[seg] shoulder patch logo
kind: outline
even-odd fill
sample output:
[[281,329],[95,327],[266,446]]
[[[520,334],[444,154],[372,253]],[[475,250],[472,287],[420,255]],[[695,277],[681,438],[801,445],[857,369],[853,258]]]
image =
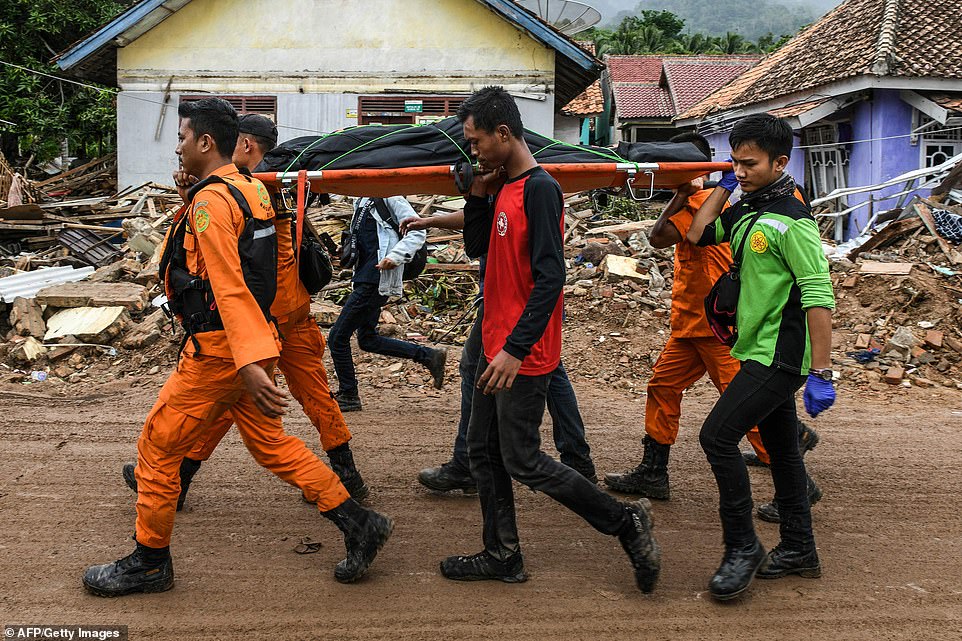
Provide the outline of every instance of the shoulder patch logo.
[[749,240],[749,244],[752,251],[759,254],[763,253],[768,250],[769,245],[765,234],[761,231],[755,231],[751,236]]
[[210,216],[208,210],[206,209],[207,201],[203,201],[197,204],[194,214],[194,228],[197,233],[202,233],[207,229],[210,223]]
[[499,213],[496,224],[498,234],[502,237],[506,236],[508,229],[508,218],[505,212],[503,211]]
[[257,184],[256,188],[257,192],[262,208],[266,210],[270,208],[270,198],[268,193],[265,187],[261,184]]

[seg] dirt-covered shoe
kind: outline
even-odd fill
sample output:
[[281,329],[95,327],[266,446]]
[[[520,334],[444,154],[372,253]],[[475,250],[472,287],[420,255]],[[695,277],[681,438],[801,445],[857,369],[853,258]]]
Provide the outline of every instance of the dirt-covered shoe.
[[440,570],[443,576],[451,580],[464,581],[497,580],[508,583],[518,583],[526,581],[528,577],[524,571],[523,558],[520,552],[513,555],[504,561],[500,561],[486,551],[468,556],[452,556],[445,559],[440,563]]
[[747,590],[759,570],[763,568],[767,560],[767,556],[760,542],[756,539],[752,544],[742,547],[726,547],[725,555],[720,566],[709,583],[709,592],[713,598],[723,601],[735,598]]
[[[756,509],[756,513],[759,519],[773,523],[780,523],[781,521],[777,504],[774,500],[761,505]],[[823,493],[820,488],[809,475],[807,481],[808,497],[810,506],[814,506],[822,497]]]
[[333,522],[344,535],[347,556],[336,565],[334,572],[335,579],[342,583],[353,583],[364,576],[380,550],[391,535],[394,525],[393,520],[383,514],[364,508],[351,498],[339,506],[322,514]]
[[635,494],[652,499],[665,500],[670,499],[670,487],[667,467],[670,450],[670,445],[662,445],[646,434],[644,438],[644,454],[642,462],[632,470],[624,473],[607,473],[604,478],[606,485],[616,491],[629,494]]
[[[165,553],[158,553],[138,544],[137,549],[129,555],[112,563],[88,567],[84,574],[83,583],[86,589],[93,594],[104,597],[113,597],[140,592],[146,593],[161,592],[171,589],[174,583],[173,566],[169,551]],[[150,559],[151,555],[159,558]]]
[[629,558],[633,567],[637,587],[644,593],[650,593],[654,588],[660,572],[660,550],[653,533],[653,522],[650,503],[647,499],[642,499],[624,506],[629,520],[624,530],[618,534],[618,539]]
[[341,412],[359,411],[362,410],[362,404],[357,392],[356,391],[352,393],[346,393],[338,392],[333,396],[338,405]]
[[477,483],[468,471],[452,461],[435,468],[427,468],[420,471],[418,475],[418,480],[421,484],[429,489],[440,492],[447,492],[460,490],[466,494],[477,494]]
[[426,365],[433,379],[433,386],[437,389],[441,389],[444,381],[445,367],[447,352],[445,349],[431,349],[428,363]]
[[804,578],[817,578],[821,576],[820,562],[816,550],[806,551],[788,550],[779,543],[768,555],[767,567],[759,570],[757,576],[762,579],[776,579],[792,574],[796,574]]

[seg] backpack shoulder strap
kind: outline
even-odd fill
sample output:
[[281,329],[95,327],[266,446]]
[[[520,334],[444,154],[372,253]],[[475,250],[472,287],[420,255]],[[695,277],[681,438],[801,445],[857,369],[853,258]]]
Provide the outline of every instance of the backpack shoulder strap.
[[236,202],[242,213],[246,221],[253,218],[253,214],[247,201],[242,192],[234,185],[232,181],[216,175],[211,175],[194,185],[187,194],[191,202],[195,196],[204,188],[212,184],[222,184],[226,186],[229,192]]
[[386,223],[387,223],[399,238],[401,237],[399,226],[386,202],[384,198],[372,198],[374,205],[379,217]]
[[[733,256],[733,260],[736,266],[740,265],[745,245],[751,229],[755,224],[764,212],[760,211],[750,217],[749,221],[745,227],[745,230],[736,252]],[[734,235],[734,225],[731,233]]]

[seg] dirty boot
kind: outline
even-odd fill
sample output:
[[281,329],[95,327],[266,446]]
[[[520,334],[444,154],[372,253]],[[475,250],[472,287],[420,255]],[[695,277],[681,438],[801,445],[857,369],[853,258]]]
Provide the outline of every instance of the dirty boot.
[[[182,511],[186,497],[188,489],[193,477],[200,468],[202,461],[198,461],[191,459],[185,457],[182,461],[180,468],[181,489],[177,504],[176,511]],[[127,486],[137,493],[138,488],[135,473],[135,464],[129,463],[123,466],[122,471],[123,478]]]
[[590,459],[587,464],[565,464],[569,467],[585,478],[590,482],[594,484],[598,484],[598,479],[595,466]]
[[378,552],[391,535],[394,525],[393,520],[386,516],[363,507],[354,500],[349,498],[339,506],[322,514],[334,523],[343,534],[347,553],[346,558],[336,565],[334,575],[337,581],[343,583],[352,583],[363,577],[374,560]]
[[466,494],[477,494],[477,485],[469,470],[452,460],[435,468],[427,468],[420,471],[418,475],[418,480],[421,484],[429,489],[440,492],[459,490]]
[[767,560],[767,555],[760,542],[756,539],[753,543],[740,547],[726,546],[725,555],[720,566],[709,583],[709,592],[715,599],[723,601],[737,597],[749,587],[756,574],[764,567]]
[[362,403],[356,390],[353,392],[338,392],[334,395],[334,399],[337,403],[341,412],[359,411],[362,410]]
[[[774,500],[760,505],[756,511],[758,518],[765,521],[773,523],[780,523],[780,516],[777,504]],[[807,489],[810,506],[812,506],[822,498],[823,493],[819,486],[814,481],[811,476],[807,476]]]
[[444,577],[452,580],[463,581],[496,580],[508,583],[520,583],[526,581],[528,577],[524,571],[523,558],[519,551],[502,561],[485,551],[469,556],[449,556],[440,563],[440,571]]
[[658,578],[660,570],[660,550],[653,534],[653,523],[650,504],[647,498],[625,505],[626,514],[628,521],[622,531],[618,535],[618,539],[629,558],[634,570],[636,585],[643,593],[649,593],[653,590]]
[[139,592],[149,593],[167,591],[174,585],[172,560],[168,548],[149,548],[138,543],[135,552],[113,563],[88,567],[84,574],[83,583],[86,589],[93,594],[104,597],[114,597]]
[[433,378],[433,384],[436,389],[441,389],[443,385],[447,352],[445,349],[430,349],[430,354],[427,363],[425,364]]
[[816,550],[804,551],[791,550],[779,544],[769,553],[767,567],[759,570],[757,574],[758,578],[769,579],[781,578],[790,574],[796,574],[804,578],[817,578],[821,576],[820,562]]
[[642,462],[634,469],[625,473],[613,473],[605,475],[605,483],[613,490],[620,492],[639,495],[654,499],[668,500],[670,496],[669,478],[667,468],[670,449],[670,445],[662,445],[646,434],[643,441],[644,445],[644,454]]
[[348,443],[345,443],[327,452],[333,470],[354,500],[360,502],[369,494],[369,489],[355,465],[352,452]]

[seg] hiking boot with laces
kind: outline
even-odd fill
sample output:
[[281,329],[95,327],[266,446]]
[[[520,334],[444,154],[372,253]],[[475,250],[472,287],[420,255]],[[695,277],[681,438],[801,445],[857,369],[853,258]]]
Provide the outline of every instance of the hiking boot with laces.
[[667,467],[670,449],[670,445],[662,445],[646,434],[643,441],[644,445],[644,454],[642,462],[634,469],[624,473],[611,473],[604,475],[605,484],[613,490],[624,493],[635,494],[654,499],[665,500],[670,499],[669,477]]
[[792,574],[796,574],[804,578],[817,578],[821,576],[820,562],[816,550],[804,551],[789,550],[780,543],[769,553],[767,567],[759,570],[757,577],[763,579],[776,579]]
[[497,580],[508,583],[518,583],[526,581],[528,577],[524,571],[523,558],[519,551],[502,562],[485,550],[476,554],[468,556],[452,556],[445,559],[440,563],[440,570],[443,576],[452,580],[464,581]]
[[427,468],[420,471],[418,475],[418,480],[421,484],[429,489],[440,492],[446,492],[460,490],[466,494],[477,494],[477,485],[470,472],[457,463],[451,461],[434,468]]
[[633,567],[637,587],[644,593],[649,593],[653,590],[658,578],[660,570],[660,550],[653,534],[653,519],[651,513],[650,503],[647,498],[625,505],[626,515],[629,520],[622,532],[618,534],[618,539],[629,558]]
[[756,574],[763,568],[767,560],[767,556],[760,542],[756,539],[753,543],[742,547],[736,547],[726,546],[725,555],[720,566],[709,583],[709,592],[713,598],[723,601],[735,598],[747,590]]
[[[180,468],[180,474],[181,488],[176,507],[176,511],[180,512],[183,508],[188,490],[194,476],[201,466],[202,462],[191,459],[185,457],[182,461]],[[122,471],[123,478],[127,486],[137,493],[138,489],[135,473],[135,464],[129,463],[123,466]]]
[[161,550],[149,548],[138,543],[136,549],[129,555],[112,563],[88,567],[84,574],[83,583],[86,589],[93,594],[104,597],[114,597],[139,592],[147,593],[162,592],[171,589],[174,583],[172,560],[167,547]]
[[348,499],[342,505],[321,514],[334,523],[343,534],[347,553],[346,557],[336,565],[334,572],[335,579],[342,583],[353,583],[364,576],[380,550],[391,535],[394,525],[393,520],[383,514],[364,508],[352,499]]
[[[767,522],[776,523],[780,523],[781,520],[777,504],[774,500],[760,505],[756,511],[758,518]],[[809,475],[807,478],[807,489],[810,506],[814,506],[822,497],[823,493],[820,488]]]

